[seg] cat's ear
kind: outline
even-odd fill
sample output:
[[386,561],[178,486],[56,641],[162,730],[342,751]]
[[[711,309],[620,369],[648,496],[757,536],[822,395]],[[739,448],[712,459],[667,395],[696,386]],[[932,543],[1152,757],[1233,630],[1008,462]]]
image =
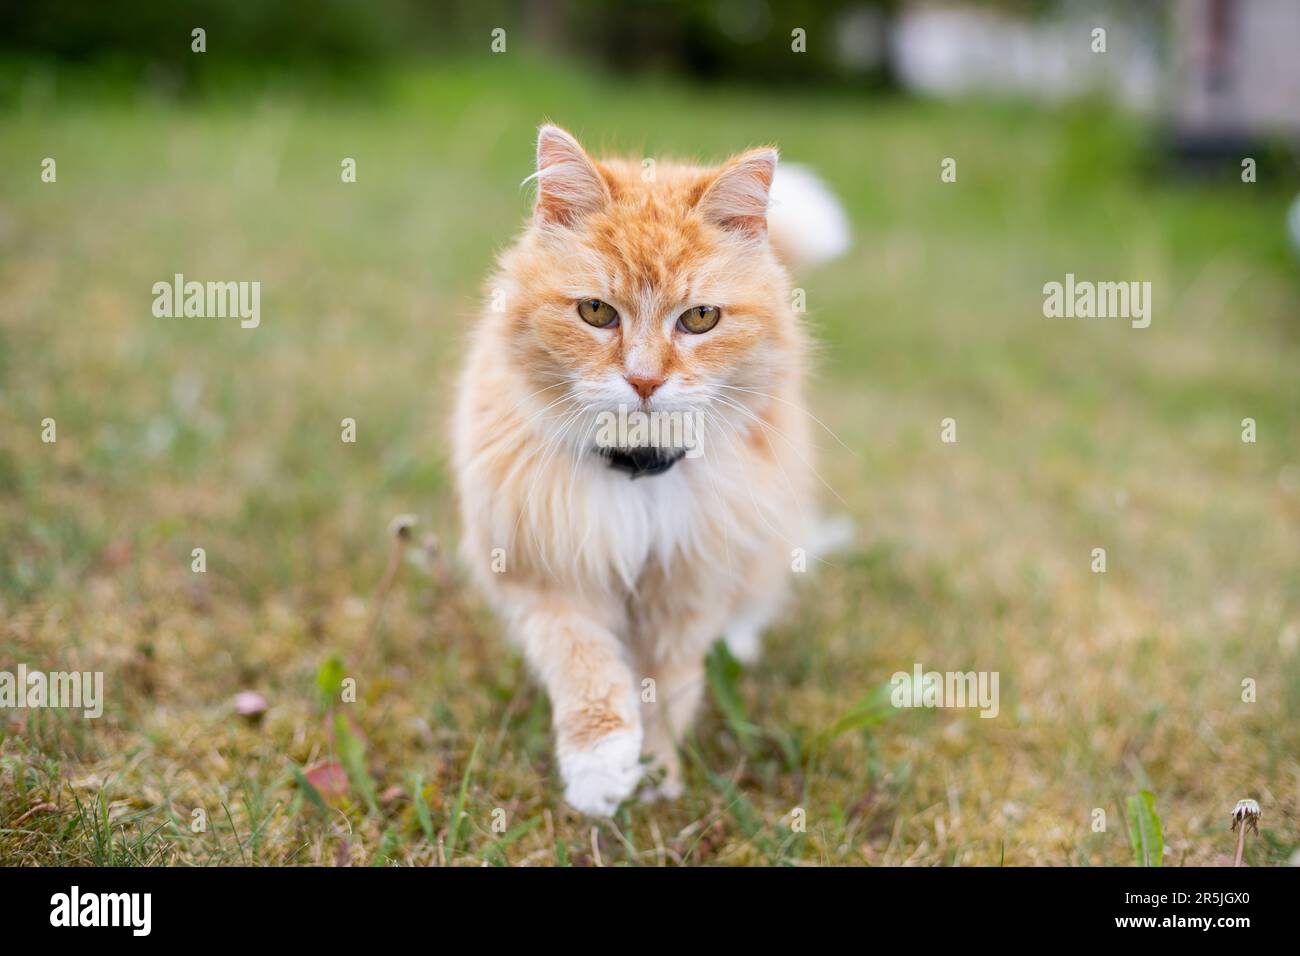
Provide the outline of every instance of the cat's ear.
[[769,194],[779,155],[775,148],[766,147],[747,151],[734,157],[725,164],[701,196],[696,208],[706,220],[722,228],[759,236],[766,232]]
[[538,134],[536,179],[538,186],[534,215],[537,221],[568,225],[604,207],[611,200],[609,190],[594,162],[574,137],[559,127],[548,124],[541,127]]

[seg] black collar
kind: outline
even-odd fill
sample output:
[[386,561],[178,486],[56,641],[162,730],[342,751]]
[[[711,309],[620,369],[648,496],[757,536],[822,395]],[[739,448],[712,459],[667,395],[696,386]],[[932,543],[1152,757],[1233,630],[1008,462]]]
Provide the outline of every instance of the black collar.
[[611,469],[627,473],[630,478],[659,475],[667,471],[685,456],[685,449],[675,449],[668,452],[652,447],[644,447],[628,450],[609,448],[597,449],[599,455],[604,458]]

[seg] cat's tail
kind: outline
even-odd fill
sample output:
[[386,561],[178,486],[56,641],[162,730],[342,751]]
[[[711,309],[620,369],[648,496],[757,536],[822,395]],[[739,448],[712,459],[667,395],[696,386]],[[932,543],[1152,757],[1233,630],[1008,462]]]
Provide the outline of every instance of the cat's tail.
[[[751,601],[730,620],[724,629],[723,640],[732,656],[743,663],[752,665],[758,658],[761,650],[762,634],[772,619],[777,616],[780,608],[779,597],[768,601],[760,598]],[[855,538],[855,525],[847,515],[814,518],[806,556],[815,561],[821,561],[828,555],[852,548]]]
[[812,557],[819,559],[827,556],[848,550],[854,545],[856,530],[853,520],[845,513],[831,516],[822,516],[816,522],[809,552]]
[[825,262],[842,256],[850,246],[851,235],[848,218],[841,204],[822,180],[804,166],[779,164],[772,182],[767,216],[770,241],[783,262],[793,268]]

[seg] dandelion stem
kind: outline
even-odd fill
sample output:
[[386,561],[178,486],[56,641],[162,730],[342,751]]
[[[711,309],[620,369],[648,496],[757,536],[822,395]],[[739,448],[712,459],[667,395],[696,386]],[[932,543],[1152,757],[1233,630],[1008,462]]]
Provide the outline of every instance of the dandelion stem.
[[380,621],[384,604],[398,572],[409,535],[409,525],[395,524],[392,543],[387,564],[375,593],[371,612],[361,644],[354,659],[354,666],[359,666],[364,662]]

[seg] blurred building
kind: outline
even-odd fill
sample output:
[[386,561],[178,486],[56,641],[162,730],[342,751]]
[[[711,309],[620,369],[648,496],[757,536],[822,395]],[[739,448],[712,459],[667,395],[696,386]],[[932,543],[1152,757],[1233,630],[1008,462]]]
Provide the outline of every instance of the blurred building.
[[[1096,0],[1089,2],[1043,4],[1030,10],[1006,4],[912,2],[899,10],[891,28],[890,68],[901,87],[928,95],[947,97],[987,93],[1053,101],[1098,94],[1154,118],[1166,132],[1173,154],[1191,166],[1221,167],[1221,159],[1270,142],[1294,149],[1300,142],[1300,0],[1152,0],[1125,4]],[[1105,53],[1096,51],[1094,30],[1104,29]]]
[[[894,23],[890,43],[893,73],[904,88],[931,95],[950,96],[990,93],[1053,101],[1100,93],[1141,111],[1156,109],[1160,94],[1161,65],[1159,56],[1160,18],[1156,7],[1138,4],[1120,7],[1104,3],[1053,4],[1035,16],[995,5],[915,3],[901,9]],[[1105,29],[1105,53],[1094,52],[1092,30]]]
[[1183,0],[1172,5],[1172,45],[1175,85],[1173,116],[1180,137],[1200,141],[1221,139],[1244,140],[1277,134],[1300,142],[1300,3],[1295,0]]

